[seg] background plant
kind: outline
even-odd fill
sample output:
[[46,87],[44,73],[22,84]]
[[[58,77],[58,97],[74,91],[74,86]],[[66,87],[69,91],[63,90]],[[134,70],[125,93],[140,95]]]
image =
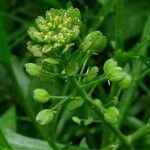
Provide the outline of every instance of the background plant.
[[[1,117],[0,124],[1,130],[0,134],[1,140],[1,147],[7,149],[60,149],[100,149],[121,149],[125,148],[136,149],[148,149],[149,147],[149,104],[149,90],[148,86],[149,78],[149,54],[148,50],[149,46],[149,2],[145,0],[138,3],[135,1],[111,1],[87,1],[68,2],[62,1],[36,1],[36,5],[31,2],[20,4],[17,0],[10,3],[2,3],[0,26],[0,32],[1,40],[0,44],[1,78],[1,112],[4,113]],[[75,19],[72,24],[79,27],[74,27],[76,33],[68,36],[66,31],[62,30],[61,34],[52,41],[54,45],[50,44],[52,39],[46,39],[43,44],[39,45],[40,36],[35,32],[34,28],[28,28],[35,25],[34,20],[38,16],[44,16],[45,11],[52,7],[57,9],[61,8],[71,10],[71,6],[79,8],[81,14],[81,18],[79,11],[70,13],[71,17],[81,19],[82,23]],[[47,120],[50,124],[43,126],[39,125],[35,119],[39,111],[44,109],[52,116]],[[36,22],[40,30],[45,33],[47,30],[42,24],[44,19],[39,17]],[[49,143],[33,140],[15,133],[16,131],[21,134],[35,138],[39,138],[43,139]],[[28,43],[28,49],[33,55],[26,52],[26,44],[29,39],[27,36],[27,30],[30,36],[33,41]],[[38,78],[28,76],[23,69],[26,62],[27,72],[38,77]],[[109,61],[108,66],[104,67],[108,58],[114,58]],[[129,84],[132,79],[130,86],[125,89],[119,88]],[[43,52],[39,51],[41,45],[45,46]],[[88,41],[99,41],[94,45]],[[73,142],[73,145],[79,145],[78,147],[74,147],[68,142]],[[41,58],[36,59],[32,56],[41,56]],[[45,104],[38,104],[37,101],[41,103],[48,102]],[[61,28],[68,26],[69,22]],[[4,129],[9,127],[12,131]],[[65,145],[55,144],[57,143],[62,143]],[[126,79],[125,84],[122,79]],[[51,31],[56,30],[54,27]],[[50,111],[46,110],[51,107]],[[103,32],[103,36],[99,31]],[[114,80],[118,82],[110,82]],[[107,46],[106,43],[106,36],[107,38]],[[19,143],[25,143],[24,145]]]

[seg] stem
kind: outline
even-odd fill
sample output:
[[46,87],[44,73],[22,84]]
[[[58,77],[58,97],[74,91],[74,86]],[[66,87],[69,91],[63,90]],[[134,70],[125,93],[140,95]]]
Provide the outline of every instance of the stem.
[[82,88],[74,78],[72,79],[71,79],[76,86],[76,87],[79,91],[83,99],[87,102],[90,107],[92,106],[93,111],[94,111],[103,122],[119,139],[124,143],[127,144],[127,141],[125,136],[113,125],[108,122],[105,121],[103,113],[101,109],[102,108],[100,108],[96,105],[95,104],[93,101]]
[[107,80],[106,76],[102,75],[100,76],[96,79],[93,81],[89,83],[85,84],[82,85],[82,88],[87,88],[94,85],[99,83],[102,82],[103,82]]
[[[60,106],[68,100],[76,97],[69,97],[70,96],[66,97],[66,98],[58,103],[57,105],[54,106],[53,108],[52,108],[53,110],[59,107]],[[76,98],[77,98],[77,97]]]
[[116,7],[116,21],[115,25],[116,23],[115,28],[116,34],[115,32],[116,40],[116,48],[117,50],[122,49],[123,49],[123,34],[124,30],[123,32],[124,28],[124,24],[123,20],[124,22],[124,16],[123,18],[124,14],[124,0],[117,0]]
[[[89,57],[87,57],[84,62],[80,72],[80,74],[83,74],[83,72],[87,63],[87,61]],[[81,77],[79,77],[78,80],[79,83],[81,81]]]
[[128,136],[128,142],[131,143],[135,142],[135,141],[144,136],[148,134],[149,132],[150,134],[150,122],[149,122],[142,127],[136,131],[132,134]]
[[50,99],[67,99],[69,97],[65,96],[49,96]]

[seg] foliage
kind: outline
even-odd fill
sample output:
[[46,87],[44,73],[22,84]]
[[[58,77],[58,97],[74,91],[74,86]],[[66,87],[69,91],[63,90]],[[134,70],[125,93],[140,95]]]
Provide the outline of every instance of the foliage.
[[66,1],[68,0],[48,0],[24,1],[20,2],[19,0],[5,1],[0,0],[0,72],[0,114],[0,149],[7,150],[63,150],[76,149],[80,150],[97,149],[108,150],[127,149],[142,149],[146,150],[150,148],[150,124],[149,120],[150,112],[149,108],[150,104],[150,90],[149,86],[150,66],[149,50],[150,42],[150,8],[148,0],[143,0],[138,2],[134,0],[99,0],[93,1],[79,0]]

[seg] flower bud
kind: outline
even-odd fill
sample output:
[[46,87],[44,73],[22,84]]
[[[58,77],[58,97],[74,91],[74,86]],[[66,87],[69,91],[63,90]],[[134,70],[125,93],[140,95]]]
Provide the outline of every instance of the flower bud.
[[50,109],[45,109],[43,110],[42,110],[37,114],[36,119],[37,122],[42,125],[45,125],[49,123],[53,120],[54,116],[54,114],[52,110]]
[[107,108],[104,113],[104,117],[107,122],[114,124],[118,121],[119,116],[119,112],[117,108],[113,106],[112,106],[108,108]]
[[36,57],[42,57],[43,53],[42,55],[42,48],[40,44],[38,44],[34,45],[32,41],[29,41],[27,44],[27,49]]
[[99,31],[95,31],[87,35],[80,47],[81,50],[85,52],[86,51],[90,50],[94,52],[98,52],[102,50],[106,45],[106,37],[102,35],[103,34]]
[[43,38],[42,33],[41,33],[36,30],[36,28],[32,27],[30,27],[28,31],[28,33],[31,39],[37,42],[42,42],[43,40]]
[[27,73],[33,76],[38,76],[40,74],[41,70],[40,66],[37,65],[33,63],[27,63],[23,66],[25,66],[26,70]]
[[37,26],[40,30],[44,32],[48,32],[49,29],[47,25],[46,26],[46,21],[42,16],[38,16],[38,17],[35,21]]
[[49,94],[46,90],[42,89],[35,89],[33,92],[33,98],[40,103],[45,103],[49,100],[50,96]]

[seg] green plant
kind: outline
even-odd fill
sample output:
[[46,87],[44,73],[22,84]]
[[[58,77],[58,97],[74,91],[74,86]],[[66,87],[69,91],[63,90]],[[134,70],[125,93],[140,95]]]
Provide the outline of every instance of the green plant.
[[[110,146],[119,147],[124,144],[131,149],[134,149],[133,142],[145,135],[150,131],[150,127],[149,123],[148,123],[142,127],[144,130],[139,129],[134,133],[130,135],[125,135],[120,131],[119,126],[122,120],[119,120],[120,116],[123,117],[124,114],[120,114],[117,108],[118,103],[114,103],[116,99],[119,100],[120,93],[122,92],[122,89],[132,87],[135,81],[133,76],[133,80],[130,74],[125,72],[122,67],[118,67],[118,63],[115,59],[119,59],[120,55],[129,55],[120,50],[116,51],[114,59],[110,59],[105,62],[104,67],[104,73],[101,75],[98,74],[99,70],[97,66],[88,67],[87,62],[90,57],[95,54],[102,52],[102,51],[106,45],[106,37],[102,35],[101,31],[94,31],[88,34],[83,40],[79,38],[79,35],[82,25],[80,14],[79,10],[71,7],[66,10],[60,9],[61,10],[52,9],[46,12],[46,18],[38,17],[36,20],[36,24],[37,28],[31,27],[29,28],[28,33],[31,39],[28,43],[28,50],[36,57],[40,57],[38,64],[28,63],[25,65],[26,69],[29,74],[37,77],[47,82],[51,82],[54,87],[59,84],[63,83],[61,87],[62,93],[59,95],[51,95],[46,91],[41,89],[34,97],[39,102],[45,103],[49,100],[53,102],[53,101],[57,101],[53,104],[51,104],[50,108],[40,111],[35,119],[42,125],[47,124],[53,120],[57,121],[57,116],[60,112],[60,108],[67,109],[71,111],[78,111],[78,108],[86,106],[86,109],[90,108],[93,112],[94,111],[100,121],[110,130],[111,134]],[[101,100],[97,99],[96,100],[92,99],[92,92],[95,87],[100,84],[108,80],[110,85],[114,90],[108,98],[109,100],[103,105]],[[88,117],[90,118],[87,124],[87,120],[83,120],[85,125],[92,123],[95,119],[93,116],[91,121],[91,118],[90,112]],[[72,120],[80,124],[81,124],[80,118],[74,116]],[[119,42],[121,42],[118,34],[118,48],[121,48]],[[76,38],[80,42],[75,43]],[[126,60],[124,57],[122,61]],[[128,106],[127,105],[126,110],[127,112]],[[126,61],[124,65],[128,62]]]
[[[148,0],[137,1],[109,0],[83,0],[71,1],[53,0],[21,1],[17,0],[1,2],[0,0],[0,71],[0,114],[4,113],[0,117],[0,149],[15,150],[73,150],[79,150],[100,149],[104,150],[131,149],[140,149],[147,150],[150,146],[150,125],[149,121],[150,111],[149,107],[150,103],[149,99],[150,95],[149,83],[150,67],[149,51],[150,41],[150,12]],[[37,20],[33,21],[37,16]]]

